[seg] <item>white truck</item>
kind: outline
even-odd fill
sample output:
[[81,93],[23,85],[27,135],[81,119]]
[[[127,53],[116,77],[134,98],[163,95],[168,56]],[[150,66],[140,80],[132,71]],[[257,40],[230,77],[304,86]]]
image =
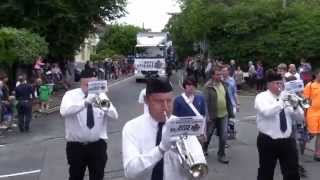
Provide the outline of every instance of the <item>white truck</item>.
[[145,79],[149,75],[157,75],[160,77],[167,77],[166,69],[166,65],[167,49],[172,43],[168,39],[168,33],[162,32],[142,32],[137,34],[137,45],[135,46],[135,50],[134,65],[135,69],[134,74],[137,81],[141,79]]

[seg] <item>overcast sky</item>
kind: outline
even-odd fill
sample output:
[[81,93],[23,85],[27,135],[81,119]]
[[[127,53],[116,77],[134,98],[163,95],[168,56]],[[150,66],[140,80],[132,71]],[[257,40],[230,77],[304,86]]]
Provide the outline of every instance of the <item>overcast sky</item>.
[[175,0],[128,0],[128,4],[126,9],[128,13],[126,17],[121,18],[118,22],[123,22],[141,27],[142,27],[143,23],[146,29],[151,27],[152,31],[161,31],[164,27],[168,20],[170,16],[166,13],[173,12],[179,12],[179,7]]

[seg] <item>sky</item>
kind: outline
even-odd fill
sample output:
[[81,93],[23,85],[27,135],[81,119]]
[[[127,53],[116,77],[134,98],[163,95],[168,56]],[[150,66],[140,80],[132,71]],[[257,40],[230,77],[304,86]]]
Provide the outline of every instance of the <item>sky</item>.
[[164,27],[165,25],[168,21],[170,17],[171,16],[166,13],[179,12],[179,6],[176,2],[176,0],[128,0],[128,4],[126,8],[128,14],[124,17],[117,21],[120,23],[124,23],[133,25],[141,27],[144,25],[145,30],[146,29],[150,28],[152,31],[157,32],[161,31]]

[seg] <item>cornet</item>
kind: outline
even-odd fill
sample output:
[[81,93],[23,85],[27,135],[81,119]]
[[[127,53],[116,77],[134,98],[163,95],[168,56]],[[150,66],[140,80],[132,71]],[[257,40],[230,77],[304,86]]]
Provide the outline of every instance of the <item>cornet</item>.
[[103,110],[107,110],[110,106],[111,102],[105,93],[99,93],[101,94],[97,94],[93,103],[95,106]]
[[310,107],[310,103],[309,100],[294,93],[289,93],[291,94],[288,94],[287,100],[290,105],[294,108],[297,108],[299,106],[304,109],[308,109]]
[[[203,177],[207,175],[208,173],[208,168],[206,160],[203,152],[202,147],[196,136],[191,136],[183,135],[179,137],[179,138],[175,143],[174,149],[175,148],[176,149],[179,156],[180,162],[184,169],[186,169],[191,176],[195,179],[198,179]],[[168,121],[168,118],[166,112],[164,112],[166,118]]]

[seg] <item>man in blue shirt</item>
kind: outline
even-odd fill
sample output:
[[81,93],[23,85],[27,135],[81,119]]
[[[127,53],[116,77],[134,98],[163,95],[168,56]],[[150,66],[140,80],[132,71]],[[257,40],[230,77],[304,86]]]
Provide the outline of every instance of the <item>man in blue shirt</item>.
[[230,98],[233,108],[234,113],[238,111],[239,109],[239,102],[237,94],[237,86],[236,82],[234,78],[230,76],[230,70],[229,66],[224,66],[222,70],[223,80],[228,86],[227,90],[230,97]]

